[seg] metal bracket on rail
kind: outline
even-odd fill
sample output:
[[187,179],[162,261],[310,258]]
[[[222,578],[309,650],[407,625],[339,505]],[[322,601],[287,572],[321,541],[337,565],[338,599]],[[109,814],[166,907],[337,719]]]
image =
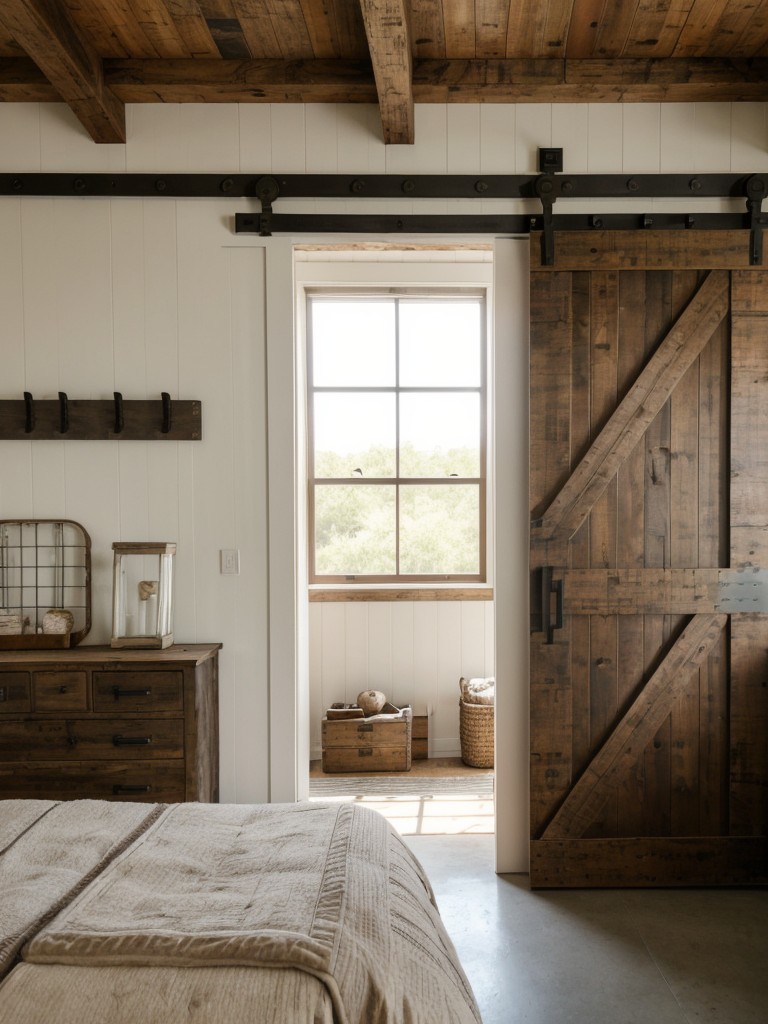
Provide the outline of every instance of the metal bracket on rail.
[[553,175],[544,175],[538,177],[535,182],[534,189],[542,204],[542,215],[543,229],[541,243],[541,261],[543,266],[550,266],[554,264],[554,237],[553,206],[556,199],[556,180]]
[[256,181],[256,197],[261,201],[261,213],[259,219],[259,236],[271,236],[272,204],[279,196],[279,183],[273,176],[265,176]]
[[762,202],[766,195],[767,182],[765,178],[759,175],[753,175],[746,182],[747,208],[749,216],[750,235],[749,250],[749,265],[761,265],[763,248],[762,239],[763,226],[766,221],[761,210]]

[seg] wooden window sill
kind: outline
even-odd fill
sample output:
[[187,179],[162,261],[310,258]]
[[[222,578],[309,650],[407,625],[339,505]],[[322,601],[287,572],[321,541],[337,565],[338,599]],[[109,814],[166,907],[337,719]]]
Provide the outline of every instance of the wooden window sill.
[[431,588],[426,587],[392,588],[371,587],[367,588],[353,588],[340,587],[336,588],[309,589],[309,603],[350,602],[373,602],[377,601],[394,602],[438,601],[493,601],[493,589],[489,587],[453,587]]

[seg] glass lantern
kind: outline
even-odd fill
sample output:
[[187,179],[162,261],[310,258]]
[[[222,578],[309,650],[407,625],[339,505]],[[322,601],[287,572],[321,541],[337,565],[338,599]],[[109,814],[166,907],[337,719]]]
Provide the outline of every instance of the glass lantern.
[[156,542],[113,542],[113,609],[111,646],[115,648],[166,648],[173,644],[172,624],[173,572],[176,544]]

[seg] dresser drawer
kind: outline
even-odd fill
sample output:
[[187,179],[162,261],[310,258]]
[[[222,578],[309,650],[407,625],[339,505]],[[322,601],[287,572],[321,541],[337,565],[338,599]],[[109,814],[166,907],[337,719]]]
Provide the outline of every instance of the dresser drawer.
[[136,762],[129,764],[98,761],[77,763],[39,762],[0,763],[0,791],[7,799],[70,799],[75,796],[81,799],[100,799],[168,803],[186,801],[184,767],[177,762]]
[[32,711],[31,702],[31,693],[30,674],[26,672],[5,672],[0,674],[0,715],[24,713]]
[[0,720],[0,759],[47,760],[119,760],[123,761],[183,758],[183,721],[179,719],[125,719],[70,718],[65,720],[35,719]]
[[159,711],[181,711],[183,707],[183,673],[172,671],[122,671],[97,671],[93,672],[94,710],[98,712]]
[[33,707],[35,711],[50,712],[83,711],[88,710],[87,675],[86,671],[68,670],[55,670],[53,671],[37,671],[32,674]]

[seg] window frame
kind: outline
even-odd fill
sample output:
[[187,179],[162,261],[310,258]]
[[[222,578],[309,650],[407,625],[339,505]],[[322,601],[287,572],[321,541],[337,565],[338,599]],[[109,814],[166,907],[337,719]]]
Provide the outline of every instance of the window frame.
[[[489,465],[488,434],[489,417],[488,288],[482,285],[376,286],[361,284],[338,286],[313,285],[304,287],[306,351],[306,391],[308,584],[315,587],[391,587],[398,590],[441,584],[477,586],[488,584],[488,511]],[[396,383],[389,387],[363,387],[315,386],[313,376],[312,302],[319,297],[361,299],[472,299],[478,301],[480,308],[480,386],[457,387],[401,386],[399,380],[399,338],[396,330]],[[449,486],[472,485],[478,488],[478,573],[382,574],[321,574],[316,571],[315,534],[315,489],[317,485],[390,486],[395,489],[396,513],[395,538],[397,567],[399,571],[400,530],[399,525],[399,495],[401,486]],[[357,477],[317,478],[314,471],[314,394],[334,392],[364,393],[368,391],[394,393],[397,403],[402,393],[477,393],[479,400],[479,475],[475,477],[442,478],[430,477],[401,477],[399,473],[400,449],[399,414],[396,418],[396,472],[394,477],[361,480]]]

